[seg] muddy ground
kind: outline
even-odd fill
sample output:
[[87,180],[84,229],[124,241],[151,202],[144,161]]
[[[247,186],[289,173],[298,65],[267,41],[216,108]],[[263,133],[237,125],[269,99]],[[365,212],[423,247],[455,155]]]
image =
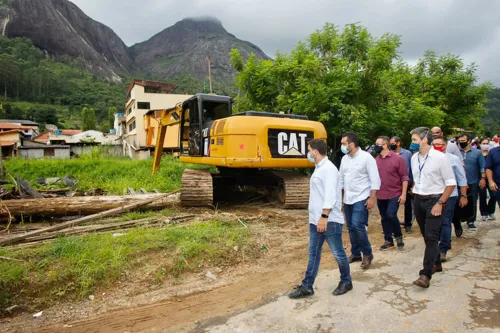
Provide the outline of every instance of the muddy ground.
[[[242,215],[246,214],[266,216],[267,219],[249,223],[251,228],[259,228],[259,241],[269,250],[258,260],[243,261],[236,266],[208,268],[201,273],[187,275],[181,280],[167,280],[161,285],[154,285],[142,281],[140,277],[147,273],[148,265],[137,271],[129,272],[126,281],[110,289],[97,291],[94,299],[62,304],[44,310],[43,315],[35,319],[28,313],[12,318],[0,319],[1,332],[207,332],[335,332],[334,328],[322,330],[313,319],[311,327],[300,322],[300,317],[309,322],[307,309],[317,303],[297,303],[289,308],[282,306],[291,287],[300,283],[307,261],[308,228],[306,211],[264,208],[225,209],[225,211]],[[407,248],[381,253],[377,248],[384,242],[378,214],[374,208],[370,217],[369,232],[376,259],[368,275],[363,275],[356,266],[353,270],[354,285],[360,285],[357,297],[357,305],[377,307],[377,302],[391,305],[384,298],[372,297],[371,303],[363,301],[373,292],[365,284],[371,279],[383,278],[388,271],[396,270],[416,278],[423,254],[423,242],[416,226],[414,234],[406,235]],[[462,305],[469,314],[469,307],[476,308],[473,322],[500,329],[499,298],[500,287],[496,284],[490,288],[491,297],[486,299],[472,295],[464,298],[470,303]],[[462,239],[453,238],[452,256],[464,255],[472,249],[481,255],[481,243],[484,237],[496,237],[500,224],[491,221],[487,229],[478,223],[478,233],[466,232]],[[318,285],[320,289],[332,289],[338,281],[338,272],[330,251],[324,251]],[[473,278],[479,278],[485,269],[498,278],[499,267],[498,242],[488,249],[492,254],[485,260],[491,267],[481,268]],[[402,284],[411,291],[411,281],[391,279],[388,286]],[[315,296],[319,309],[326,305],[322,302],[329,293]],[[299,321],[294,327],[298,330],[285,330],[286,322]],[[344,227],[344,242],[349,254],[349,245],[347,232]],[[290,314],[294,314],[293,318],[280,316],[283,311]],[[429,289],[429,293],[418,296],[425,299],[434,292]],[[396,310],[400,314],[411,316],[411,312]],[[401,304],[402,309],[413,306],[410,299],[409,305]],[[261,313],[257,316],[252,311],[267,313],[267,317]],[[383,289],[387,286],[376,284],[376,288]],[[331,322],[336,314],[329,313]],[[488,230],[497,233],[492,235],[487,234]],[[397,267],[390,269],[392,261]],[[363,330],[371,331],[367,325]],[[449,331],[443,328],[439,332]]]

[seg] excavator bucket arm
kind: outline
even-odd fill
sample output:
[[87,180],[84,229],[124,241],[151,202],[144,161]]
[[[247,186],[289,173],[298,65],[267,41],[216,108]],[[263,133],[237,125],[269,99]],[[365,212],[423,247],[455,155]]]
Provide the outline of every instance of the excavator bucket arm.
[[168,127],[176,124],[180,123],[182,109],[182,105],[178,104],[177,106],[171,109],[163,110],[160,117],[159,121],[158,132],[156,138],[156,142],[153,161],[152,174],[154,174],[159,170],[163,148],[164,143]]

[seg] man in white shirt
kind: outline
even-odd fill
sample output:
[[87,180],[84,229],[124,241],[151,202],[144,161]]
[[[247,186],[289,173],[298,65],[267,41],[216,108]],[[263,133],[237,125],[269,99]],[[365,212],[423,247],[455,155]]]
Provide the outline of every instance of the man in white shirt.
[[380,188],[381,182],[375,160],[370,154],[362,150],[358,144],[358,136],[354,133],[349,132],[342,135],[341,144],[341,150],[345,155],[342,159],[339,178],[340,188],[344,190],[344,211],[351,241],[351,255],[348,262],[362,261],[361,267],[366,270],[371,264],[373,257],[372,248],[368,238],[367,230],[369,210],[371,210],[376,202],[376,193]]
[[343,246],[342,237],[342,230],[344,222],[344,218],[341,210],[341,191],[338,185],[338,170],[334,165],[327,157],[327,144],[324,140],[318,139],[314,139],[309,142],[308,149],[308,159],[316,164],[316,168],[310,180],[309,219],[309,234],[310,238],[309,249],[309,259],[305,277],[300,286],[297,286],[293,292],[289,294],[289,298],[296,299],[314,295],[313,285],[318,272],[320,262],[323,243],[326,240],[338,264],[340,272],[340,281],[337,287],[333,292],[335,296],[344,294],[353,289],[348,259]]
[[434,149],[430,149],[433,137],[431,131],[425,127],[420,127],[411,131],[412,138],[411,149],[418,152],[412,157],[412,169],[414,181],[414,186],[413,190],[414,198],[414,212],[426,245],[423,264],[423,268],[419,273],[420,277],[413,284],[425,288],[429,287],[433,273],[442,271],[439,249],[438,243],[440,239],[440,233],[443,220],[443,209],[446,205],[448,199],[457,185],[454,173],[446,155]]

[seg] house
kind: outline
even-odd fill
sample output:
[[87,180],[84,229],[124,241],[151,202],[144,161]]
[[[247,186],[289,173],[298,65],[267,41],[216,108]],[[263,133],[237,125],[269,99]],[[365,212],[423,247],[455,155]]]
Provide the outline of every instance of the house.
[[19,157],[27,159],[55,158],[60,159],[70,159],[70,145],[47,145],[43,143],[31,140],[25,139],[22,146],[18,148],[19,153]]
[[[34,141],[46,144],[50,144],[50,134],[54,132],[55,131],[47,131],[37,136],[33,139]],[[82,133],[82,131],[77,129],[64,129],[62,130],[56,130],[62,135],[67,136],[71,136],[77,134]]]
[[13,157],[17,156],[17,151],[18,147],[22,145],[22,140],[23,142],[24,137],[23,133],[18,130],[15,129],[11,130],[5,130],[0,132],[0,145],[2,150],[2,154],[3,158],[9,157]]
[[10,131],[12,130],[16,130],[22,133],[23,133],[24,137],[30,139],[38,135],[38,126],[28,126],[10,122],[6,121],[0,121],[0,132]]
[[[179,86],[174,84],[134,79],[129,86],[127,92],[127,96],[128,100],[125,106],[125,116],[123,121],[125,126],[125,132],[123,136],[124,142],[124,146],[131,151],[144,151],[148,153],[138,153],[141,158],[150,156],[149,151],[152,147],[147,145],[147,129],[152,125],[145,123],[145,116],[148,111],[153,110],[158,110],[171,108],[191,97],[193,95],[173,94],[170,93]],[[178,138],[178,127],[172,126],[171,135]],[[166,139],[166,146],[172,144]],[[115,130],[119,131],[119,126],[116,126]]]

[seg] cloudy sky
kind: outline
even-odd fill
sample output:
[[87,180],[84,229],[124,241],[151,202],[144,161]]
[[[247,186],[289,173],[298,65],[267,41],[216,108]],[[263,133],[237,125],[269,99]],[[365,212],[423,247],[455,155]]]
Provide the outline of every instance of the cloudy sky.
[[350,23],[358,22],[367,27],[370,32],[377,36],[387,32],[400,35],[402,39],[401,55],[411,63],[416,62],[428,48],[440,53],[453,53],[461,56],[466,63],[475,62],[479,67],[478,73],[481,81],[491,80],[496,86],[500,86],[500,1],[496,0],[303,0],[142,0],[71,0],[76,4],[88,15],[110,27],[129,45],[146,40],[167,27],[186,17],[209,16],[217,17],[228,31],[241,39],[249,41],[259,46],[266,54],[273,57],[277,50],[284,53],[292,50],[298,41],[306,39],[309,34],[322,27],[325,22],[330,22],[340,26]]

